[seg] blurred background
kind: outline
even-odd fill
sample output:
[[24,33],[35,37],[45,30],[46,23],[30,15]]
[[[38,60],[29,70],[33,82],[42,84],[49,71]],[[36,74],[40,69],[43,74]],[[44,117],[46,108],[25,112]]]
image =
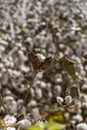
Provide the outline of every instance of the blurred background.
[[[30,83],[32,79],[32,72],[28,55],[28,53],[33,51],[46,57],[53,56],[51,55],[58,54],[60,58],[65,55],[79,63],[78,67],[76,69],[77,79],[77,83],[74,85],[78,85],[81,91],[81,98],[84,99],[80,102],[80,106],[78,106],[78,110],[75,114],[79,114],[83,121],[87,121],[87,112],[83,115],[83,108],[86,112],[87,104],[87,94],[86,96],[87,90],[87,1],[85,0],[4,0],[0,0],[0,90],[4,98],[4,102],[8,105],[7,110],[12,114],[18,111],[18,106],[24,99],[26,92],[30,86]],[[28,113],[32,105],[40,104],[44,104],[50,106],[56,102],[56,97],[59,96],[65,97],[64,93],[67,87],[67,83],[70,82],[69,75],[65,71],[60,69],[59,65],[55,64],[48,72],[38,73],[36,78],[30,91],[30,95],[26,107]],[[72,116],[68,118],[72,120]],[[12,105],[12,100],[14,102]],[[10,99],[10,103],[8,103],[9,101]]]

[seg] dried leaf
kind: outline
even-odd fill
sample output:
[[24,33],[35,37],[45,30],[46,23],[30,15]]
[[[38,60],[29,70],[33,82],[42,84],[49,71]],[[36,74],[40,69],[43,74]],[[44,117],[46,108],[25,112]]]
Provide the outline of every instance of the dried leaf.
[[80,91],[79,87],[73,86],[69,86],[71,87],[68,87],[66,91],[66,95],[71,95],[73,99],[74,98],[79,99],[80,95]]
[[34,70],[38,70],[37,69],[40,64],[42,64],[42,60],[39,59],[37,55],[36,55],[32,52],[28,54],[30,62],[31,62]]
[[70,90],[70,96],[71,94],[72,98],[76,98],[79,99],[80,93],[80,89],[77,87],[71,87]]
[[74,64],[76,64],[76,62],[64,56],[65,57],[61,57],[63,58],[59,59],[58,63],[60,64],[61,68],[67,71],[75,81],[76,77],[75,72]]
[[[56,122],[60,122],[63,123],[65,121],[64,114],[62,111],[54,111],[54,112],[50,110],[46,111],[41,111],[41,114],[44,120],[51,121],[52,123],[52,121]],[[53,110],[55,110],[54,108]]]
[[1,129],[5,130],[9,127],[15,127],[19,125],[18,123],[15,123],[7,125],[6,124],[3,119],[0,119],[0,128],[3,128]]
[[43,63],[38,66],[38,69],[41,70],[45,70],[49,68],[52,62],[52,57],[49,57],[45,59]]
[[66,110],[70,112],[74,110],[75,110],[75,101],[73,99],[72,102],[66,106]]
[[1,119],[0,120],[0,126],[2,129],[6,128],[6,126],[5,122]]
[[38,56],[32,52],[30,54],[29,52],[29,56],[28,54],[31,64],[32,62],[33,69],[39,71],[45,70],[49,68],[53,60],[53,58],[51,57],[46,58],[45,60],[40,60],[42,59],[38,58]]

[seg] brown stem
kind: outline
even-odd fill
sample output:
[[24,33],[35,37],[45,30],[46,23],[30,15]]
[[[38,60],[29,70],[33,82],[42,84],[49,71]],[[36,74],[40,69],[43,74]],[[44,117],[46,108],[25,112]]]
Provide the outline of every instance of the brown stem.
[[32,88],[33,82],[36,76],[37,72],[38,71],[34,71],[33,74],[32,80],[30,84],[30,86],[28,90],[26,95],[25,96],[24,101],[20,109],[22,109],[22,108],[26,103],[27,105],[28,96],[29,98],[30,89]]

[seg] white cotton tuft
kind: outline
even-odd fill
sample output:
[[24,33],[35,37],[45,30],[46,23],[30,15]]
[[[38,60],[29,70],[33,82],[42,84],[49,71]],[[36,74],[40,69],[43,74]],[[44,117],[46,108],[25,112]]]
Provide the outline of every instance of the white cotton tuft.
[[16,128],[12,127],[14,128],[11,127],[9,127],[5,130],[16,130]]
[[4,121],[6,125],[10,125],[16,123],[17,119],[13,116],[11,115],[7,115],[4,117]]
[[31,121],[28,120],[28,119],[24,119],[18,122],[21,129],[25,129],[31,125]]
[[57,99],[57,103],[59,103],[61,105],[63,102],[63,98],[58,96],[55,98]]
[[65,99],[65,104],[70,104],[72,101],[72,97],[70,96],[66,96]]
[[85,123],[79,123],[76,128],[78,129],[76,130],[87,130],[87,124]]
[[45,56],[39,53],[36,54],[37,56],[40,60],[45,60]]
[[78,114],[74,116],[73,117],[72,119],[78,122],[81,122],[83,119],[81,115],[79,114]]

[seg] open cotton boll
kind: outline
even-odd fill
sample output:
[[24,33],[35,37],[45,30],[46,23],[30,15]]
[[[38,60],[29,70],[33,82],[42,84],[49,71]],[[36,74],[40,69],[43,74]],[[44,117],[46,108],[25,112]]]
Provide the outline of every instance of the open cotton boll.
[[14,128],[9,127],[5,130],[16,130],[16,128],[12,127]]
[[14,98],[10,96],[8,96],[4,97],[4,100],[3,100],[5,104],[5,106],[6,106],[8,111],[12,114],[17,112],[17,103],[14,99]]
[[45,56],[39,53],[37,54],[36,54],[39,59],[41,60],[45,60]]
[[11,115],[7,115],[4,117],[4,121],[6,125],[10,125],[16,123],[17,119],[13,116]]
[[42,98],[42,90],[40,88],[36,88],[36,89],[35,93],[36,91],[36,96],[38,99]]
[[31,125],[31,121],[28,120],[28,119],[24,119],[18,122],[18,123],[21,129],[25,129]]
[[68,104],[72,102],[72,97],[70,96],[66,96],[65,99],[65,104]]
[[61,92],[61,90],[62,90],[60,85],[55,85],[54,88],[54,92],[55,96],[59,96]]
[[58,96],[56,98],[58,104],[59,102],[60,106],[63,102],[63,98]]
[[87,124],[85,123],[79,123],[77,126],[77,130],[87,130]]
[[32,107],[37,105],[37,102],[35,100],[31,100],[28,104],[28,107]]
[[73,117],[72,119],[78,122],[81,122],[83,119],[81,115],[79,114],[78,114],[74,116]]
[[18,112],[17,111],[17,102],[14,100],[10,102],[9,107],[8,107],[11,114]]

